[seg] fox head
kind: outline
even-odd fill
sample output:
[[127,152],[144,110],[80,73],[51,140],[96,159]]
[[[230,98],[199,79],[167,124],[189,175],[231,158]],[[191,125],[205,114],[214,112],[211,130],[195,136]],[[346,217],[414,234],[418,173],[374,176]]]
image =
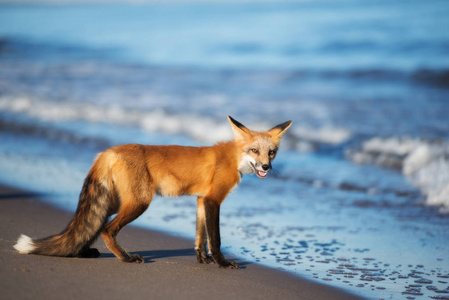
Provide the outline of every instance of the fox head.
[[275,157],[278,150],[281,139],[286,130],[291,126],[292,121],[288,121],[278,125],[268,131],[262,132],[253,131],[247,128],[242,124],[228,116],[230,122],[234,133],[234,138],[237,145],[241,151],[241,157],[238,169],[241,174],[251,174],[255,173],[259,178],[265,178],[270,170],[272,169],[271,162]]

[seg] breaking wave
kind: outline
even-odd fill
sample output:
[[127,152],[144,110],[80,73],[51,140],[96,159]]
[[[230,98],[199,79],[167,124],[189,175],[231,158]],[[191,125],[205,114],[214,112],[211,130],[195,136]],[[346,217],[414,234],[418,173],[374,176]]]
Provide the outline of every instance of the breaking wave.
[[[194,143],[203,144],[212,144],[219,141],[232,139],[232,132],[226,120],[202,116],[191,113],[173,112],[168,112],[162,109],[154,110],[141,110],[113,105],[109,106],[84,103],[59,102],[56,106],[53,101],[34,100],[28,97],[12,97],[2,96],[0,100],[0,111],[10,115],[23,115],[38,121],[33,121],[28,125],[15,121],[2,120],[0,124],[1,130],[17,131],[28,134],[43,136],[47,138],[64,140],[71,143],[79,143],[86,140],[100,147],[107,147],[113,145],[108,136],[96,136],[90,141],[83,129],[76,133],[71,132],[66,128],[57,128],[52,125],[73,121],[111,124],[117,126],[129,126],[149,132],[160,132],[165,134],[188,136]],[[449,142],[442,140],[433,141],[407,137],[395,137],[387,138],[373,137],[362,142],[360,147],[349,146],[343,149],[345,156],[352,161],[359,164],[372,164],[394,169],[401,171],[426,197],[425,204],[440,207],[440,213],[449,213]],[[317,128],[298,124],[286,135],[284,148],[295,150],[299,152],[313,152],[323,145],[334,147],[338,152],[342,144],[358,138],[349,129],[328,126]],[[246,125],[250,128],[264,130],[274,125],[264,122],[251,122]]]
[[[133,126],[151,132],[161,132],[172,135],[180,134],[185,135],[198,142],[212,144],[224,140],[233,139],[232,131],[226,119],[218,119],[197,115],[192,113],[168,112],[162,109],[152,110],[140,110],[111,105],[106,106],[84,103],[55,103],[51,101],[35,100],[28,97],[0,97],[0,111],[18,114],[23,114],[29,117],[48,122],[84,121],[91,123],[107,123],[117,125]],[[287,137],[287,147],[303,152],[313,151],[318,145],[323,144],[337,145],[343,143],[351,137],[351,132],[343,128],[327,127],[315,128],[297,125]],[[246,126],[252,129],[265,130],[270,128],[274,125],[266,122],[245,122]],[[54,135],[55,129],[47,129]],[[27,133],[32,133],[30,128]]]
[[360,164],[374,164],[382,166],[401,170],[404,176],[410,179],[417,188],[419,188],[426,198],[425,203],[432,206],[440,206],[440,213],[449,214],[449,142],[445,141],[428,141],[416,138],[402,137],[380,138],[376,137],[363,142],[359,149],[346,151],[346,156],[353,161]]

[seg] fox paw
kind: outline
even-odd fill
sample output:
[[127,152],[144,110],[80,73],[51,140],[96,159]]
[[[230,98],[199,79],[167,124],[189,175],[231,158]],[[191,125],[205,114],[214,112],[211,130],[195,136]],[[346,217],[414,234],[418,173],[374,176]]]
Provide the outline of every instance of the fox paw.
[[136,263],[143,263],[144,261],[143,257],[141,255],[137,254],[132,254],[122,260],[125,262]]
[[220,268],[233,269],[239,269],[239,268],[238,264],[233,261],[223,261],[225,262],[220,262],[219,265]]
[[204,256],[199,256],[198,258],[198,262],[202,264],[209,264],[214,262],[214,259],[210,256],[202,257]]

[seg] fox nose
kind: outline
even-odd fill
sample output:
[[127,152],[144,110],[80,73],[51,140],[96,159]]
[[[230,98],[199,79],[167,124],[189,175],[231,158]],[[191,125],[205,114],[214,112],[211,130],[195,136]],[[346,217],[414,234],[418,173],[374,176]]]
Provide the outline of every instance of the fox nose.
[[269,170],[270,168],[271,167],[267,164],[263,164],[265,165],[262,165],[262,169],[265,171]]

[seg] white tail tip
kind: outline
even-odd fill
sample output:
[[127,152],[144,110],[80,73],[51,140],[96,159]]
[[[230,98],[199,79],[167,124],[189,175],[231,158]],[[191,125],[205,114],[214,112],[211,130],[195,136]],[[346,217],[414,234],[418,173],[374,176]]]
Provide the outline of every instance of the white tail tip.
[[34,250],[35,248],[35,246],[32,239],[29,237],[23,234],[19,237],[19,238],[17,242],[14,246],[14,247],[19,253],[23,254],[27,254]]

